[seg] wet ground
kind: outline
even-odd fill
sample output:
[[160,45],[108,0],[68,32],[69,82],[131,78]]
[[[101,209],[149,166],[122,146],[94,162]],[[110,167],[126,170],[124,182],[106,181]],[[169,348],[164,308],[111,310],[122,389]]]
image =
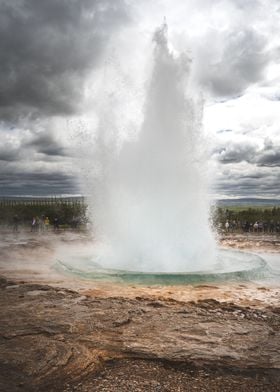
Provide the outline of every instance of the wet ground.
[[[0,299],[1,320],[0,327],[0,390],[7,391],[191,391],[280,391],[280,315],[279,286],[277,281],[249,282],[235,282],[172,286],[144,286],[83,280],[72,275],[62,274],[55,266],[57,258],[87,246],[89,239],[87,234],[69,232],[37,234],[27,232],[16,235],[3,231],[0,252],[0,272],[1,278]],[[278,237],[246,237],[230,235],[221,239],[222,245],[251,250],[268,256],[275,269],[280,263]]]

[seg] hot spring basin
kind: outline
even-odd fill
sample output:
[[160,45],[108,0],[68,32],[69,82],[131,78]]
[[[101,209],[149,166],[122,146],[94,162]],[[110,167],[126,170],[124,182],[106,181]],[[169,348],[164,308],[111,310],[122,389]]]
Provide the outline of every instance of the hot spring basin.
[[260,256],[250,253],[233,250],[220,249],[218,253],[217,263],[209,268],[209,270],[187,272],[147,272],[127,270],[103,268],[92,260],[92,256],[72,256],[62,260],[57,260],[56,267],[61,271],[78,276],[85,279],[144,284],[163,284],[168,285],[192,283],[226,281],[230,280],[235,281],[240,281],[257,280],[265,278],[270,274],[270,269],[267,264]]

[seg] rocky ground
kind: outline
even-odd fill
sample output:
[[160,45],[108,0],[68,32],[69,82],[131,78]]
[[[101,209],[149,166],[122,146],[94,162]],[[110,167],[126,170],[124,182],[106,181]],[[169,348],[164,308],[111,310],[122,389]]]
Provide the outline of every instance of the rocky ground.
[[244,250],[249,251],[249,250],[254,251],[262,251],[275,252],[280,253],[280,235],[271,235],[260,233],[248,233],[244,234],[236,233],[225,233],[219,237],[219,241],[222,246]]
[[[47,261],[53,258],[53,236],[46,239],[35,239],[14,243],[8,237],[0,252],[0,310],[1,314],[0,331],[0,391],[104,391],[117,392],[134,391],[280,391],[280,314],[279,289],[250,284],[181,286],[177,287],[142,287],[99,284],[60,276],[50,268]],[[223,241],[224,246],[231,242],[236,247],[243,247],[248,238],[226,237]],[[262,247],[278,247],[270,242]],[[69,237],[69,244],[74,239]]]

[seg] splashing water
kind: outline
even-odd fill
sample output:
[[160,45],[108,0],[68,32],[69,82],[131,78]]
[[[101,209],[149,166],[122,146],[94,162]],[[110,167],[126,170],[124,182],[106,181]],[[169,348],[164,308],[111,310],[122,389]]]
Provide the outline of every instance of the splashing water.
[[203,149],[205,145],[201,133],[201,104],[188,94],[190,62],[186,55],[175,56],[168,47],[166,23],[154,33],[154,47],[153,70],[146,93],[142,125],[137,140],[127,140],[115,149],[107,136],[112,134],[114,130],[108,128],[110,121],[104,117],[100,123],[98,136],[96,140],[94,154],[94,169],[88,177],[92,176],[91,196],[88,201],[90,206],[95,238],[95,246],[92,260],[105,268],[115,268],[133,271],[158,272],[183,272],[207,269],[216,261],[216,247],[214,237],[208,224],[209,206],[207,194],[206,165]]

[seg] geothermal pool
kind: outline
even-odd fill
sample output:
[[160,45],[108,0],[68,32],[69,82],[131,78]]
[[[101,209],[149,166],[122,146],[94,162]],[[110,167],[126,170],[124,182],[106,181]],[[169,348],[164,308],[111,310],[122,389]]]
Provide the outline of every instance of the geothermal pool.
[[127,270],[114,268],[105,268],[95,260],[93,256],[89,254],[67,256],[65,259],[61,258],[57,260],[56,267],[60,271],[86,279],[118,282],[122,282],[144,284],[164,284],[168,285],[207,282],[240,281],[261,281],[275,277],[280,274],[271,268],[261,256],[255,254],[234,250],[220,249],[217,253],[217,262],[211,266],[206,270],[195,270],[195,265],[192,269],[182,272],[178,272],[170,270],[166,272],[150,270],[149,271],[137,270],[137,265],[132,269]]

